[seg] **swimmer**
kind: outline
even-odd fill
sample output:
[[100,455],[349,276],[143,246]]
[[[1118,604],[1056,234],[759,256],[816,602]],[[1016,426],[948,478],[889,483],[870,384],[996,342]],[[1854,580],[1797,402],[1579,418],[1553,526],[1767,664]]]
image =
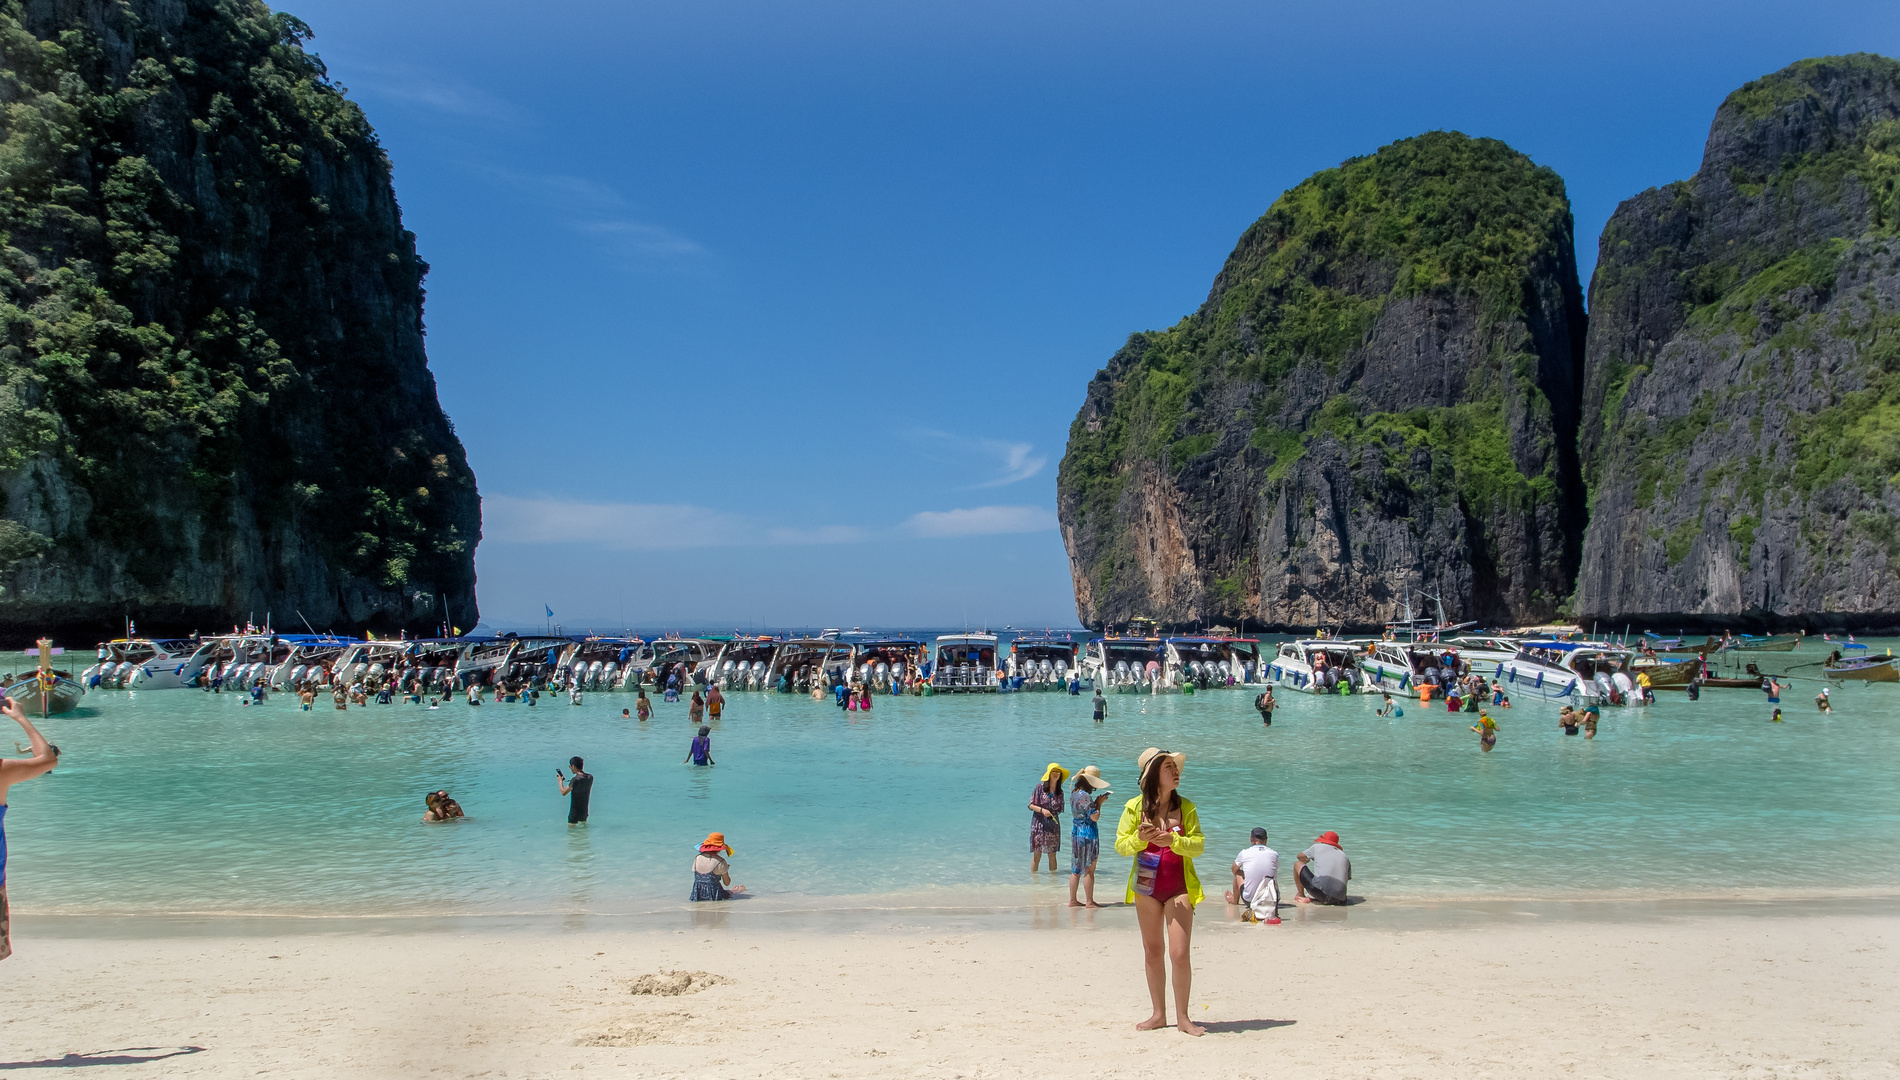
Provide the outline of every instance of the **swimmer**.
[[1478,725],[1471,725],[1470,730],[1481,734],[1481,751],[1487,753],[1491,752],[1497,742],[1498,730],[1496,723],[1487,713],[1481,711]]

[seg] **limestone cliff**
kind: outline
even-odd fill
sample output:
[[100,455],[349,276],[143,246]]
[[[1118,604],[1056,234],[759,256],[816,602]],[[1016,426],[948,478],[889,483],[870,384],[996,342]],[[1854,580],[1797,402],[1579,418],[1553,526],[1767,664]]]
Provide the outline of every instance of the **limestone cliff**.
[[1866,54],[1803,61],[1733,92],[1716,112],[1697,175],[1622,203],[1603,233],[1593,281],[1581,450],[1592,502],[1574,606],[1581,617],[1690,626],[1731,625],[1738,614],[1762,624],[1892,625],[1900,608],[1900,302],[1900,62]]
[[252,0],[7,0],[0,9],[0,416],[0,629],[14,636],[48,629],[80,643],[132,616],[146,632],[214,630],[270,612],[279,628],[429,629],[448,619],[467,627],[475,621],[473,556],[481,521],[474,477],[438,400],[424,350],[421,307],[426,269],[400,219],[388,161],[364,117],[302,46],[309,28]]
[[1238,620],[1265,627],[1378,624],[1401,613],[1408,594],[1436,593],[1453,615],[1499,622],[1548,618],[1570,591],[1582,526],[1582,494],[1575,451],[1583,321],[1569,209],[1561,179],[1500,142],[1434,131],[1315,175],[1281,196],[1241,238],[1200,309],[1170,329],[1135,334],[1090,384],[1059,473],[1059,514],[1082,620],[1095,626],[1147,615],[1172,624]]

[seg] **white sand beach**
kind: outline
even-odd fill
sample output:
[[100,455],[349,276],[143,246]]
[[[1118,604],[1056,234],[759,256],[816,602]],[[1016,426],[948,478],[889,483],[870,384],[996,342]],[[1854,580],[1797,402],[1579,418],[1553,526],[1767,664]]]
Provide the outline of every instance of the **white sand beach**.
[[[1802,914],[1551,921],[1534,915],[1446,927],[1383,929],[1310,920],[1263,928],[1224,922],[1216,902],[1203,907],[1195,953],[1194,1013],[1210,1030],[1204,1038],[1132,1029],[1147,1008],[1131,912],[1053,913],[1035,930],[1021,919],[956,923],[956,929],[903,928],[884,916],[863,933],[776,929],[769,923],[660,930],[524,929],[506,924],[409,931],[320,921],[300,933],[141,935],[136,921],[107,936],[72,936],[50,917],[16,925],[16,956],[0,967],[0,1070],[155,1060],[100,1075],[334,1077],[629,1075],[647,1077],[1051,1077],[1181,1075],[1260,1077],[1887,1077],[1899,1075],[1900,913]],[[660,971],[707,972],[727,980],[679,997],[631,993],[638,977]]]

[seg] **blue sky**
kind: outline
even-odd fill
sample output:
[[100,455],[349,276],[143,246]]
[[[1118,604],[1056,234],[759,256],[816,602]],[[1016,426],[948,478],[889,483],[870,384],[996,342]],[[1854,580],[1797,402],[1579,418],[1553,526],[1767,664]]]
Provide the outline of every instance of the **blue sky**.
[[538,624],[545,602],[567,626],[1074,624],[1073,596],[1053,511],[1056,464],[1088,380],[1131,331],[1169,325],[1198,305],[1236,237],[1283,190],[1316,170],[1424,130],[1447,128],[1503,139],[1567,179],[1587,276],[1601,225],[1621,198],[1694,172],[1713,110],[1730,89],[1804,56],[1863,50],[1900,56],[1900,6],[1889,3],[1238,3],[1216,2],[703,3],[306,0],[286,6],[316,30],[313,47],[367,111],[395,163],[398,196],[431,270],[426,314],[432,370],[484,491],[486,538],[478,551],[479,601],[489,624]]

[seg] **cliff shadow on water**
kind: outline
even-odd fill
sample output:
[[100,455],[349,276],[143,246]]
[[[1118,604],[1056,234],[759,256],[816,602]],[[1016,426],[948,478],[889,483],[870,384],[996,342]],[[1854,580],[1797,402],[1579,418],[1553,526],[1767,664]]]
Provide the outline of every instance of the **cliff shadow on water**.
[[1576,573],[1585,510],[1576,443],[1584,323],[1567,198],[1560,178],[1498,141],[1434,131],[1320,172],[1284,194],[1242,235],[1200,309],[1169,329],[1135,334],[1090,384],[1058,475],[1059,514],[1082,620],[1098,627],[1145,615],[1171,625],[1230,620],[1261,628],[1378,626],[1430,593],[1458,616],[1510,623],[1555,615]]
[[422,343],[423,262],[401,220],[388,161],[363,115],[304,48],[308,27],[248,0],[12,0],[0,4],[0,230],[0,381],[0,633],[53,632],[73,641],[116,630],[131,616],[144,632],[208,631],[271,611],[279,628],[430,630],[445,622],[475,624],[473,551],[480,537],[479,496],[463,450],[439,404]]

